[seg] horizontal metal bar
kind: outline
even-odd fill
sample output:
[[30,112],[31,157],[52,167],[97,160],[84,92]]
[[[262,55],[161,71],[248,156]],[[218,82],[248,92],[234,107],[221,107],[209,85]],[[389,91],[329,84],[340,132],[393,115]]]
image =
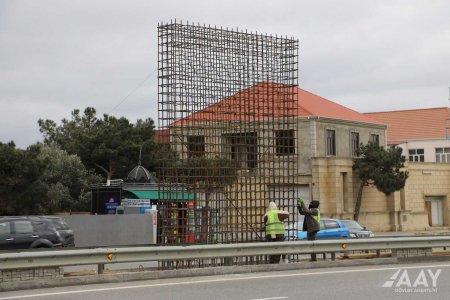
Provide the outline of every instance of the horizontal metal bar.
[[400,249],[430,248],[437,247],[450,247],[450,236],[439,236],[435,237],[407,237],[385,238],[302,241],[269,242],[253,243],[225,244],[177,246],[132,247],[61,250],[29,251],[9,253],[0,253],[0,270],[42,267],[78,265],[149,261],[165,260],[223,258],[230,257],[253,256],[280,254],[297,254],[351,251],[361,250]]

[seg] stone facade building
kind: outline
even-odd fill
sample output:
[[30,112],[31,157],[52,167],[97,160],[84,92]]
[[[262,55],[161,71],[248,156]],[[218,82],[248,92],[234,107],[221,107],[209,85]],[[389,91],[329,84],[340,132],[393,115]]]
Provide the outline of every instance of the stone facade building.
[[[269,137],[275,141],[274,145],[264,145],[265,153],[260,153],[258,144],[267,143],[263,135],[256,132],[250,132],[244,137],[249,140],[256,136],[252,145],[253,155],[241,155],[237,146],[230,137],[232,133],[223,131],[220,125],[220,115],[214,114],[215,126],[191,128],[187,133],[185,125],[183,135],[175,135],[183,140],[176,147],[186,147],[177,151],[189,157],[189,149],[195,149],[195,155],[204,155],[221,153],[224,157],[239,161],[241,167],[240,176],[246,178],[231,186],[223,192],[236,196],[234,206],[239,210],[240,196],[235,191],[243,189],[243,185],[251,185],[257,188],[245,188],[258,195],[254,199],[265,199],[265,203],[249,203],[245,209],[254,210],[250,215],[259,216],[264,215],[264,208],[270,200],[280,204],[288,189],[289,199],[301,196],[307,200],[316,199],[321,200],[321,212],[323,217],[346,219],[353,218],[354,209],[359,181],[358,176],[352,171],[353,160],[356,156],[356,150],[360,144],[366,144],[371,141],[385,147],[394,144],[389,139],[390,135],[398,137],[397,133],[393,132],[390,120],[381,118],[376,114],[362,114],[306,91],[298,88],[298,104],[295,121],[268,134],[278,134],[282,131],[283,141]],[[388,196],[380,192],[374,187],[364,187],[359,222],[374,231],[400,231],[427,230],[431,228],[449,225],[449,213],[448,198],[450,194],[450,163],[437,163],[433,162],[407,162],[406,168],[410,175],[405,188]],[[264,176],[255,166],[265,163],[276,164],[278,170],[283,170],[283,165],[294,166],[295,174],[287,174],[280,171],[277,176],[283,177],[294,176],[294,184],[291,179],[287,190],[282,180],[272,184],[266,180],[260,180]],[[271,89],[270,84],[263,83],[248,89],[246,93],[255,94],[254,101],[264,102],[264,90]],[[208,143],[209,137],[224,139],[220,142]],[[289,207],[284,207],[296,215],[295,204]],[[441,143],[448,143],[446,136],[442,134]],[[254,223],[261,223],[256,216]],[[404,143],[410,142],[405,135]],[[280,145],[284,146],[284,150],[280,151]],[[407,123],[403,129],[408,131]],[[209,147],[221,147],[214,150]],[[203,144],[199,148],[199,140]],[[238,98],[239,93],[232,97]],[[251,162],[248,157],[254,157]]]
[[390,217],[390,230],[430,230],[437,228],[448,227],[450,223],[449,205],[450,189],[450,109],[447,107],[368,113],[367,116],[387,124],[387,144],[401,147],[407,160],[406,167],[410,175],[403,190],[392,195],[393,202],[392,213]]

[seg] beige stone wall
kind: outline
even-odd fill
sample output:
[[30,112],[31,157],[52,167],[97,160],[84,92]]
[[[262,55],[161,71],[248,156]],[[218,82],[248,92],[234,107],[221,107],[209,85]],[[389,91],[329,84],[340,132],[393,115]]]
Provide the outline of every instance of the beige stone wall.
[[300,119],[297,126],[296,146],[297,162],[297,174],[300,175],[304,174],[311,175],[311,157],[315,156],[316,146],[314,139],[315,125],[316,124],[314,120]]
[[430,229],[428,222],[428,217],[425,208],[425,201],[427,197],[441,197],[443,200],[443,216],[444,226],[450,226],[448,198],[450,200],[450,164],[422,163],[408,163],[407,168],[409,172],[409,176],[405,188],[405,200],[403,205],[406,212],[407,220],[404,225],[409,230],[419,230]]
[[[274,157],[273,146],[267,143],[274,138],[271,131],[258,132],[261,169],[267,168],[262,164],[268,164],[278,170],[276,183],[282,183],[282,178],[291,178],[285,183],[294,184],[309,184],[312,188],[312,198],[321,200],[321,212],[324,217],[348,219],[353,218],[355,201],[359,186],[359,180],[352,170],[353,161],[350,157],[350,132],[355,131],[360,133],[360,143],[367,144],[371,134],[378,134],[381,146],[386,144],[385,126],[334,120],[323,118],[297,118],[296,155],[285,157]],[[428,197],[440,197],[443,201],[443,214],[444,226],[450,226],[450,206],[448,202],[450,198],[450,164],[422,163],[410,163],[406,166],[410,176],[404,189],[387,197],[374,187],[364,187],[359,222],[374,231],[407,231],[430,230],[425,202]],[[240,210],[245,209],[251,216],[251,223],[261,223],[260,217],[264,214],[268,201],[268,191],[270,183],[265,174],[255,170],[243,174],[235,185],[226,192],[226,199],[229,203],[229,221],[233,224],[240,215]],[[206,130],[202,128],[191,129],[190,134],[204,134],[207,138],[207,153],[219,153],[227,149],[214,149],[210,147],[220,147],[223,141],[210,141],[210,137],[220,137],[228,132],[222,132],[220,125]],[[336,133],[336,143],[337,153],[336,157],[325,157],[325,129],[334,129]],[[295,174],[287,174],[283,170],[297,170]],[[249,191],[250,195],[238,193],[243,190]],[[181,143],[177,149],[181,153]],[[296,181],[291,183],[293,175]]]
[[[447,199],[450,199],[450,164],[420,163],[410,163],[406,165],[409,176],[404,189],[387,196],[380,192],[374,187],[364,187],[361,209],[359,219],[360,223],[374,231],[407,231],[432,230],[435,228],[429,226],[425,203],[426,197],[438,197],[443,200],[443,216],[444,226],[450,226],[450,206]],[[353,218],[354,206],[359,186],[359,182],[352,170],[353,161],[349,159],[329,158],[314,158],[312,162],[312,181],[314,185],[313,193],[315,198],[321,200],[321,212],[324,217],[341,218]]]
[[[362,204],[359,219],[360,223],[373,231],[412,231],[433,230],[428,224],[428,219],[425,207],[425,198],[431,196],[444,197],[444,225],[448,227],[450,212],[447,200],[450,196],[450,164],[420,163],[410,163],[406,165],[410,176],[404,189],[387,196],[380,192],[374,187],[364,187]],[[323,217],[353,219],[355,201],[359,186],[358,179],[352,170],[353,160],[348,158],[311,158],[312,175],[296,176],[295,184],[303,184],[312,185],[312,198],[321,200],[321,211]],[[254,217],[251,221],[260,225],[262,221],[260,218],[265,212],[269,200],[268,193],[268,180],[252,175],[241,179],[227,191],[227,197],[231,205],[229,211],[232,223],[237,222],[235,218],[239,217],[241,209],[251,210]],[[235,192],[241,190],[252,190],[251,196],[254,200],[242,199],[243,195]],[[246,207],[250,202],[252,207]]]
[[[317,158],[313,160],[313,178],[315,193],[321,202],[321,212],[324,217],[347,219],[353,219],[354,209],[357,194],[359,186],[359,182],[352,169],[353,162],[352,159],[326,158]],[[387,231],[391,230],[391,215],[389,207],[395,199],[394,195],[387,197],[378,191],[373,187],[364,187],[359,222],[374,231]]]
[[351,151],[350,132],[359,132],[359,141],[363,144],[367,144],[371,134],[375,134],[379,135],[379,139],[380,145],[385,145],[386,141],[385,132],[385,126],[372,124],[351,122],[336,120],[325,119],[321,118],[316,121],[315,138],[317,146],[317,152],[315,157],[322,157],[326,156],[326,139],[325,134],[327,129],[335,130],[336,146],[336,158],[351,158]]
[[[314,184],[313,192],[314,198],[321,201],[321,211],[324,216],[331,217],[346,212],[350,212],[350,208],[351,204],[348,204],[348,200],[353,198],[352,181],[351,175],[352,171],[352,161],[348,159],[322,158],[312,159],[313,172],[312,181]],[[345,183],[343,174],[345,174]]]

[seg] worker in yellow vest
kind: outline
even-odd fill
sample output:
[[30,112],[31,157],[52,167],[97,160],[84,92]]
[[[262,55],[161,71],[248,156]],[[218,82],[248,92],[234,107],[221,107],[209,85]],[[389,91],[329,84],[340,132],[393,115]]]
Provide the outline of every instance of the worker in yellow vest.
[[[317,233],[320,229],[320,212],[319,208],[320,202],[317,200],[312,200],[307,209],[302,198],[300,197],[297,204],[298,211],[301,215],[305,215],[303,226],[303,231],[307,231],[307,240],[316,240]],[[311,253],[311,261],[316,261],[317,259],[315,253]]]
[[[266,213],[264,216],[265,232],[266,240],[271,242],[278,241],[284,241],[285,237],[285,233],[284,220],[289,217],[289,212],[283,211],[278,210],[277,206],[274,202],[270,202]],[[270,263],[279,263],[280,261],[281,255],[270,255],[269,258]]]

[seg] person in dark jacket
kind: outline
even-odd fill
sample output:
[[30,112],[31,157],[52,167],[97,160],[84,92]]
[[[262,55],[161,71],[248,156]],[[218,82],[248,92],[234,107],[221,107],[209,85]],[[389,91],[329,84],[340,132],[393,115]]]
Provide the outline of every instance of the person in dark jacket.
[[[303,231],[307,231],[307,240],[316,240],[317,233],[320,229],[320,212],[319,208],[320,202],[317,200],[312,200],[307,209],[302,198],[299,198],[297,205],[298,211],[300,214],[305,216],[303,224]],[[315,253],[311,253],[311,261],[316,261],[317,259]]]
[[[266,213],[264,216],[265,232],[266,240],[271,242],[278,241],[284,241],[285,237],[285,233],[284,220],[289,217],[289,212],[285,211],[280,211],[274,202],[270,202]],[[282,255],[270,255],[269,258],[270,263],[279,263]]]

